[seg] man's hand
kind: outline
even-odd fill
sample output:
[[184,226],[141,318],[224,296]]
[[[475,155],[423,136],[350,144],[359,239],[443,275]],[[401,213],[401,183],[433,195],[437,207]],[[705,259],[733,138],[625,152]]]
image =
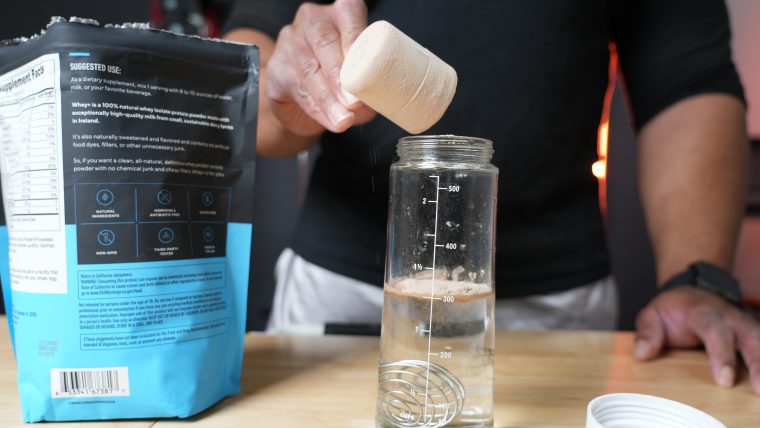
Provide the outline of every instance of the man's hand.
[[721,298],[707,291],[691,287],[685,286],[661,293],[646,306],[639,314],[636,321],[637,338],[634,352],[637,359],[648,360],[657,357],[665,347],[690,348],[703,344],[707,352],[714,381],[721,386],[732,386],[735,381],[737,369],[737,350],[749,369],[751,386],[756,395],[760,395],[760,323],[752,316],[743,312]]
[[335,132],[342,132],[353,125],[365,123],[375,116],[375,112],[342,89],[339,82],[339,76],[345,53],[367,24],[367,10],[362,0],[339,0],[328,6],[306,3],[299,8],[293,22],[282,29],[276,41],[266,34],[251,28],[237,28],[225,35],[226,39],[244,43],[256,44],[260,47],[261,70],[259,78],[259,114],[256,151],[258,155],[266,157],[289,157],[312,146],[326,129]]
[[308,136],[320,134],[326,130],[341,132],[356,124],[365,123],[376,114],[341,87],[339,76],[344,57],[350,46],[367,25],[367,10],[363,0],[336,0],[334,4],[326,5],[304,3],[298,10],[293,22],[280,31],[274,50],[267,66],[268,82],[266,89],[271,108],[274,114],[287,130],[299,136]]

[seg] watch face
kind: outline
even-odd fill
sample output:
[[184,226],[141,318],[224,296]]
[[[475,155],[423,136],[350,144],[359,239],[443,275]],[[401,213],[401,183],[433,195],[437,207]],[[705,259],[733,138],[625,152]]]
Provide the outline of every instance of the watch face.
[[695,265],[696,271],[696,281],[698,286],[711,290],[722,295],[730,301],[739,302],[741,299],[741,291],[738,281],[729,273],[717,267],[701,262]]

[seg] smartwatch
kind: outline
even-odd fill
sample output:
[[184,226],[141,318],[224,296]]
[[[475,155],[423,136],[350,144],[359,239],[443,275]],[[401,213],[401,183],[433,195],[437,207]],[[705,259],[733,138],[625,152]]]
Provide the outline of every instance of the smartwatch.
[[739,281],[727,271],[712,264],[702,261],[700,261],[691,265],[683,272],[676,275],[669,280],[660,288],[660,292],[684,286],[694,286],[711,292],[721,297],[727,301],[737,306],[741,306],[741,291]]

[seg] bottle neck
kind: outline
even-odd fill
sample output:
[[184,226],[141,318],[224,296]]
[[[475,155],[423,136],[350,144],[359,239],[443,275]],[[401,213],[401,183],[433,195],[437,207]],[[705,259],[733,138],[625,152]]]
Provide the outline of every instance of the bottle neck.
[[400,138],[397,147],[397,153],[401,162],[451,162],[485,164],[490,162],[493,152],[493,145],[490,140],[479,138],[448,135],[432,135],[428,136],[413,136]]

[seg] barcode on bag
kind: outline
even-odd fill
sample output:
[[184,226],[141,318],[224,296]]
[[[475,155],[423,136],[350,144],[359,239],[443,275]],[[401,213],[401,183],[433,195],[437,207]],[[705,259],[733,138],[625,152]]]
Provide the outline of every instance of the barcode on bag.
[[66,369],[56,368],[51,368],[51,398],[85,397],[130,396],[129,386],[128,367],[110,367],[108,368],[70,368]]

